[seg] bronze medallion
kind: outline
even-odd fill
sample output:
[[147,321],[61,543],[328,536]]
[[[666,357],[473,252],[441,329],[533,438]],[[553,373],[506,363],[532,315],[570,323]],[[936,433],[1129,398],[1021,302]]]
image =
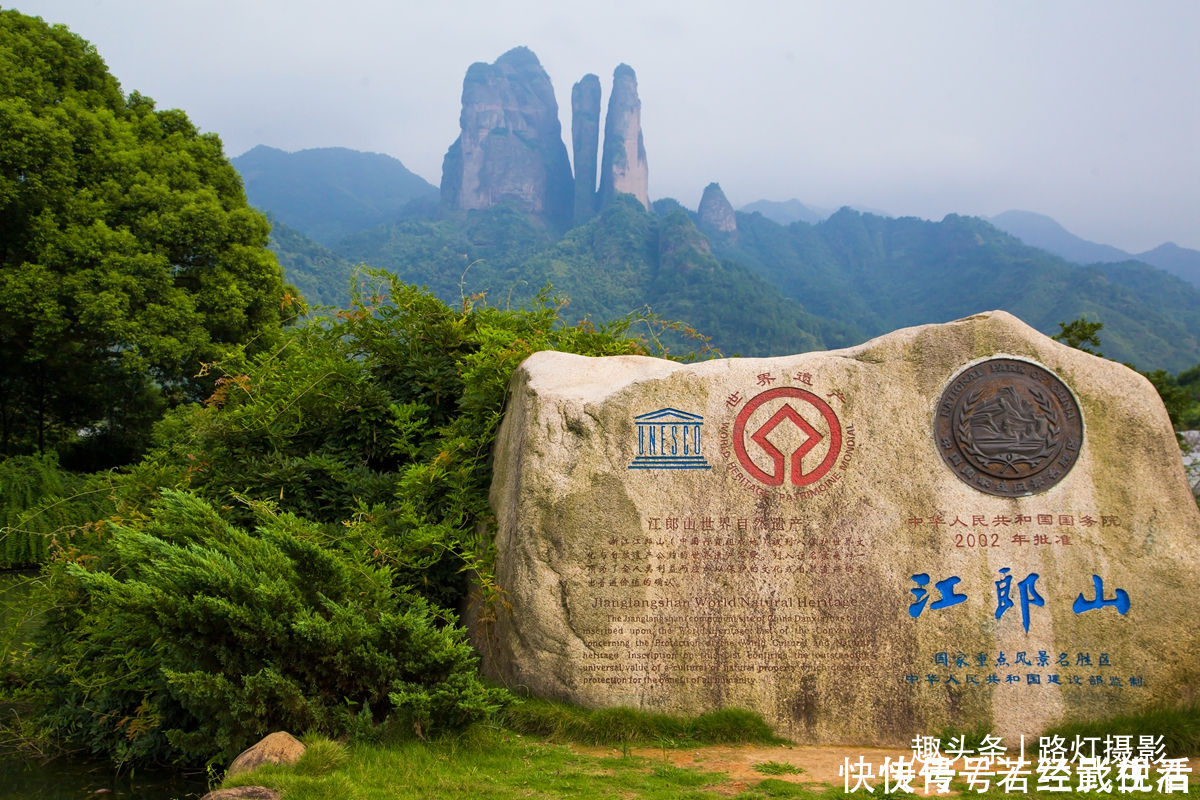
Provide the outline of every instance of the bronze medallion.
[[935,438],[944,461],[962,481],[985,493],[1003,497],[1026,496],[1048,490],[1064,478],[1076,462],[1082,440],[1082,423],[1079,407],[1072,393],[1055,374],[1032,362],[997,357],[974,365],[957,374],[941,394],[935,417]]

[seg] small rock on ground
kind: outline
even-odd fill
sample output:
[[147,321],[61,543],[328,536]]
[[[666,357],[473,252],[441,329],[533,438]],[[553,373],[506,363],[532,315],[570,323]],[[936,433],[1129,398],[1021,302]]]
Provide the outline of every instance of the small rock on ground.
[[262,786],[245,786],[213,791],[203,796],[200,800],[280,800],[281,794],[277,791]]
[[289,733],[281,731],[269,735],[239,755],[232,763],[227,772],[228,777],[253,770],[262,764],[267,763],[282,765],[293,765],[305,751],[305,746]]

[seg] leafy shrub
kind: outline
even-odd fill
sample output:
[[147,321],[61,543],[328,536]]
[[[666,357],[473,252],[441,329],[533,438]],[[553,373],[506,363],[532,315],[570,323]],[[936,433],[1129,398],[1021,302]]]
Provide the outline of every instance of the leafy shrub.
[[281,729],[341,733],[354,727],[357,716],[409,726],[419,732],[463,726],[501,707],[507,694],[484,686],[476,673],[476,658],[452,615],[435,610],[423,598],[394,589],[392,569],[372,559],[351,535],[342,547],[328,545],[318,526],[290,514],[274,515],[263,509],[253,533],[227,523],[209,504],[187,492],[166,490],[145,522],[112,526],[90,555],[69,552],[49,567],[58,608],[49,613],[30,665],[43,692],[39,734],[117,760],[200,760],[234,755],[268,732]]
[[61,469],[54,451],[42,456],[15,456],[0,460],[0,568],[8,568],[44,562],[48,557],[58,536],[67,537],[76,528],[90,521],[100,519],[112,512],[108,474],[82,476]]
[[204,405],[176,409],[159,424],[152,452],[126,473],[111,478],[110,507],[59,539],[60,549],[47,569],[53,610],[20,669],[41,707],[20,732],[26,740],[135,761],[208,759],[233,755],[262,734],[279,729],[355,735],[395,724],[423,736],[460,727],[495,709],[506,696],[480,684],[473,655],[452,613],[465,596],[464,570],[472,569],[488,589],[491,561],[490,454],[511,373],[525,357],[543,348],[597,355],[644,353],[648,347],[623,335],[631,319],[609,329],[558,324],[557,307],[545,296],[531,309],[499,311],[471,297],[458,310],[383,273],[369,273],[370,284],[340,316],[311,319],[283,333],[276,349],[251,355],[242,350],[208,368],[217,389]]
[[253,356],[239,354],[209,367],[218,388],[203,406],[177,410],[159,426],[157,446],[131,474],[131,493],[159,485],[187,488],[210,500],[237,524],[250,524],[253,515],[245,501],[264,502],[322,525],[334,540],[352,519],[371,532],[371,550],[395,569],[397,578],[440,606],[455,608],[465,594],[464,565],[486,574],[490,536],[479,533],[492,519],[487,497],[491,476],[491,446],[502,415],[508,380],[516,367],[533,352],[550,349],[592,355],[645,353],[643,344],[624,336],[631,319],[607,329],[559,324],[558,307],[544,295],[530,309],[491,309],[477,297],[464,300],[461,308],[451,308],[426,291],[402,283],[384,272],[367,272],[349,310],[330,318],[315,318],[287,332],[280,348]]

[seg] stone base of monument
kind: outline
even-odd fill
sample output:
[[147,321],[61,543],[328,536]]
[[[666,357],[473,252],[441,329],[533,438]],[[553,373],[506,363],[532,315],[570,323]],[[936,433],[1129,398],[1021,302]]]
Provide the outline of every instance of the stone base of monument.
[[589,358],[545,351],[529,358],[512,378],[510,403],[495,448],[496,579],[504,594],[489,623],[472,625],[486,672],[510,686],[589,707],[628,706],[684,715],[737,706],[761,712],[782,735],[802,743],[895,746],[944,729],[990,729],[1002,735],[1035,734],[1061,721],[1090,720],[1193,700],[1200,682],[1200,647],[1193,605],[1200,596],[1200,520],[1165,410],[1152,386],[1134,370],[1056,343],[1002,311],[953,322],[901,330],[851,349],[766,359],[734,359],[688,364],[638,357]]

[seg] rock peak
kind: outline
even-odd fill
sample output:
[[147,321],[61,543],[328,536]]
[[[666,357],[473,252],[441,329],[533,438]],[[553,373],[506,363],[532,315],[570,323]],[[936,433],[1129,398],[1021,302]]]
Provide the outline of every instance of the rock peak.
[[648,169],[640,122],[640,100],[638,96],[636,74],[629,65],[621,64],[613,72],[613,87],[608,104],[600,182],[600,203],[607,203],[615,194],[626,193],[634,195],[646,209],[650,208],[648,197]]
[[535,53],[526,46],[519,46],[509,50],[496,59],[496,64],[508,64],[516,67],[533,65],[540,67],[540,62]]
[[597,156],[599,141],[599,129],[601,109],[601,81],[595,74],[587,74],[572,88],[572,132],[575,174],[574,220],[577,225],[587,221],[596,211],[596,201]]
[[443,162],[442,206],[452,210],[482,209],[504,202],[514,203],[522,212],[545,217],[562,225],[571,222],[573,206],[573,178],[558,116],[558,108],[550,78],[532,51],[525,47],[517,47],[500,56],[493,65],[480,62],[471,65],[464,79],[459,137],[450,147]]
[[725,235],[735,240],[737,236],[737,225],[735,212],[718,183],[714,182],[706,186],[698,208],[698,214],[701,228],[707,231]]

